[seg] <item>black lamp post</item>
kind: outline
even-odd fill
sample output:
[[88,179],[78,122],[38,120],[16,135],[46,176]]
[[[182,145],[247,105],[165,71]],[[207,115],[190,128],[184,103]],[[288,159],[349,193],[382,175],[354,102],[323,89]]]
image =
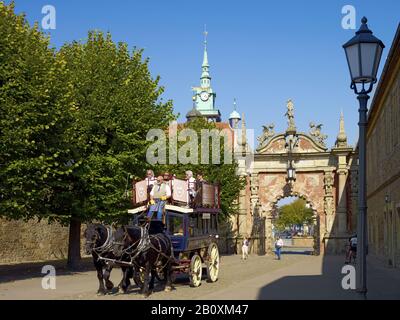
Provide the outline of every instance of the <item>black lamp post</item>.
[[293,165],[293,160],[289,160],[288,162],[287,171],[287,177],[286,179],[291,187],[296,179],[296,174],[295,169]]
[[359,174],[358,203],[359,209],[357,222],[357,234],[358,240],[357,249],[358,253],[357,258],[357,291],[364,294],[367,292],[366,277],[367,230],[367,214],[366,191],[366,137],[367,115],[367,102],[369,98],[369,94],[372,90],[373,86],[377,80],[377,73],[384,45],[381,40],[372,35],[372,31],[368,29],[367,22],[367,18],[363,16],[361,26],[354,37],[343,45],[346,55],[351,77],[351,87],[358,96],[359,104],[359,140],[358,144],[359,154]]

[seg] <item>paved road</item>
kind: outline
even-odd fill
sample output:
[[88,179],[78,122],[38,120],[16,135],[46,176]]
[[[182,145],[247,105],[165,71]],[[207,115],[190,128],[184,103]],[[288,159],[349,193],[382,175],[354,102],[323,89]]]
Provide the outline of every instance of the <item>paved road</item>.
[[[250,256],[249,260],[242,261],[239,256],[223,256],[221,261],[220,276],[216,283],[208,283],[204,280],[201,286],[197,288],[191,288],[188,283],[188,279],[184,277],[179,277],[173,291],[168,293],[164,292],[161,284],[157,285],[154,293],[147,299],[292,299],[360,299],[359,295],[352,291],[343,290],[341,286],[343,261],[343,257],[320,257],[296,254],[285,254],[280,262],[269,256]],[[105,299],[109,300],[122,299],[144,299],[142,295],[138,294],[138,288],[133,286],[128,294],[121,294],[117,293],[101,296],[96,295],[98,284],[95,271],[86,271],[72,274],[62,272],[56,279],[56,290],[42,290],[40,272],[39,271],[31,276],[26,275],[21,279],[11,282],[12,275],[0,277],[0,299]],[[370,265],[369,271],[370,275],[369,282],[370,290],[368,298],[393,298],[400,299],[400,271]],[[115,285],[119,282],[121,275],[120,269],[114,269],[111,277]]]

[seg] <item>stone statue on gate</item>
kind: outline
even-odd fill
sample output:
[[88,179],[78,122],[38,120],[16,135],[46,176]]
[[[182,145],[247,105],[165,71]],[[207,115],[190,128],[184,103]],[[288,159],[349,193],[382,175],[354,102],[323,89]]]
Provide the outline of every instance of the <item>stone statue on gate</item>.
[[294,120],[294,105],[291,99],[290,98],[287,102],[287,111],[285,114],[285,115],[288,119],[288,127],[287,131],[296,131],[296,128]]
[[257,140],[259,143],[258,150],[265,146],[270,139],[275,135],[274,128],[275,125],[272,123],[267,126],[263,126],[263,131],[262,135],[257,138]]
[[326,146],[325,141],[327,137],[327,135],[323,134],[321,131],[323,125],[321,124],[316,125],[314,122],[310,122],[309,127],[310,125],[310,134],[317,143],[324,147]]

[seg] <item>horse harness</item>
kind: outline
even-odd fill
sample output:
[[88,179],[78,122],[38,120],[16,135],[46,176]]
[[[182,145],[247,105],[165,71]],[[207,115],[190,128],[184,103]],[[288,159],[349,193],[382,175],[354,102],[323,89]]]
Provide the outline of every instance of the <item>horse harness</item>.
[[[123,250],[123,253],[129,254],[131,257],[131,262],[137,265],[134,261],[140,254],[146,252],[150,249],[152,249],[157,252],[157,257],[155,261],[154,265],[156,265],[160,258],[160,256],[164,256],[168,261],[159,269],[162,270],[167,265],[170,260],[174,260],[172,244],[168,238],[168,242],[164,234],[155,234],[149,235],[147,226],[141,227],[141,235],[140,239],[132,243],[130,246]],[[162,243],[167,249],[170,244],[171,255],[169,256],[165,254],[161,251],[162,247]],[[159,248],[156,248],[151,241],[153,238],[157,241]],[[137,247],[131,252],[128,251],[137,244],[138,243]],[[126,231],[125,238],[126,236],[130,237]]]
[[[107,232],[107,237],[105,241],[102,245],[97,247],[93,247],[92,250],[93,251],[100,257],[104,252],[109,251],[113,244],[113,231],[111,226],[107,226],[106,228]],[[99,233],[96,230],[96,238],[92,241],[88,241],[88,243],[93,244],[95,244],[100,237]]]

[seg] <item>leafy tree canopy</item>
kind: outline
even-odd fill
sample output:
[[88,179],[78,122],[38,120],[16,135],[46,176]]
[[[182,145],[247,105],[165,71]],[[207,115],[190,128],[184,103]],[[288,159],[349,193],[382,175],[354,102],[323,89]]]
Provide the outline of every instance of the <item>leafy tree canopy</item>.
[[49,39],[40,32],[37,26],[30,27],[24,17],[15,15],[13,5],[6,5],[0,2],[0,123],[0,215],[10,218],[48,217],[68,224],[72,216],[82,221],[96,219],[105,220],[125,212],[130,203],[122,197],[127,184],[127,174],[142,176],[146,167],[145,155],[147,146],[146,135],[150,128],[166,128],[170,120],[175,119],[171,101],[164,102],[159,98],[164,89],[158,85],[159,78],[152,78],[148,69],[148,59],[143,59],[141,50],[135,49],[131,53],[125,43],[114,44],[110,34],[98,32],[89,32],[87,41],[65,44],[58,53],[49,48]]
[[279,208],[279,214],[275,222],[275,226],[279,229],[277,230],[282,230],[290,226],[294,225],[311,224],[313,221],[313,211],[311,208],[307,208],[306,203],[303,199],[297,199],[291,203],[284,205]]

